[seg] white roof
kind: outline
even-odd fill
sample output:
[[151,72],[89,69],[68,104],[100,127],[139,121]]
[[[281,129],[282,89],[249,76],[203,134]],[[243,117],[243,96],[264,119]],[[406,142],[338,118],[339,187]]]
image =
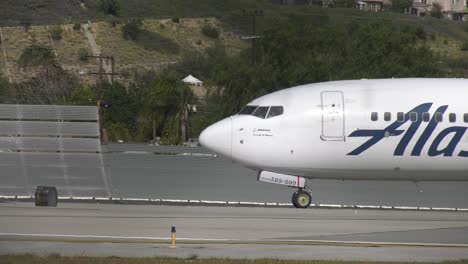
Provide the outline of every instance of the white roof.
[[195,84],[202,84],[203,82],[191,75],[189,75],[182,80],[182,81],[186,83]]

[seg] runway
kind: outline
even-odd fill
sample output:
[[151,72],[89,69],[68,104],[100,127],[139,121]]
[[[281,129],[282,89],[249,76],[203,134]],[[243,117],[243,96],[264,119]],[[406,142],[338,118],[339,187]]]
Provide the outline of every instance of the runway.
[[[60,196],[74,196],[142,198],[254,202],[289,203],[294,189],[256,181],[256,172],[216,156],[201,147],[161,146],[153,146],[146,144],[115,144],[103,145],[102,163],[95,155],[72,154],[63,158],[59,155],[45,154],[26,153],[23,160],[10,160],[10,153],[1,153],[0,168],[4,172],[0,178],[0,196],[33,195],[35,186],[40,185],[57,186]],[[416,184],[411,182],[378,181],[308,180],[313,192],[313,203],[322,204],[366,205],[459,208],[468,208],[468,182],[421,182]],[[27,171],[29,176],[22,175],[23,171]]]
[[[61,204],[56,208],[35,207],[30,203],[0,203],[0,254],[23,253],[105,256],[160,256],[189,257],[195,254],[200,257],[262,258],[368,260],[393,261],[434,261],[462,259],[468,259],[468,213],[458,212],[437,212],[321,209],[305,210],[289,208],[204,207],[96,204]],[[171,225],[177,228],[178,246],[175,250],[168,247]]]

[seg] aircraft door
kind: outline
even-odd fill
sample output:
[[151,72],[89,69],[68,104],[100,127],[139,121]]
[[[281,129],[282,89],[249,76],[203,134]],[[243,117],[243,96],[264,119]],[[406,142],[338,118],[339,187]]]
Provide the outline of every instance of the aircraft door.
[[343,92],[339,91],[326,91],[321,93],[322,107],[322,131],[321,136],[322,140],[331,141],[345,141],[345,127],[344,104],[344,97]]

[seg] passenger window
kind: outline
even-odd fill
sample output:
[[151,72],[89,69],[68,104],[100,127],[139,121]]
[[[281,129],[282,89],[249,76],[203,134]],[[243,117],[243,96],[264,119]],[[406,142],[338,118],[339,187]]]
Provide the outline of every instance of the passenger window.
[[426,112],[425,111],[422,115],[422,118],[424,122],[429,122],[430,118],[430,113]]
[[468,123],[468,113],[465,113],[464,116],[464,122],[467,123]]
[[283,106],[273,106],[269,109],[271,110],[268,112],[267,118],[270,118],[284,114],[283,113]]
[[253,116],[254,116],[264,119],[268,111],[269,107],[268,106],[262,107],[264,106],[260,107],[259,107],[254,111]]
[[384,120],[386,121],[390,121],[391,119],[391,113],[389,112],[385,112],[384,115]]
[[247,105],[237,114],[242,115],[250,115],[256,110],[258,106]]
[[371,120],[373,121],[377,121],[378,119],[378,113],[376,112],[372,112],[371,115]]
[[442,122],[443,120],[443,114],[439,112],[438,111],[435,115],[436,122]]
[[453,123],[456,122],[456,114],[454,113],[450,113],[449,116],[449,122]]
[[404,121],[404,113],[402,112],[398,112],[397,115],[397,121],[402,122]]
[[418,116],[416,112],[410,112],[410,121],[413,122],[417,122]]

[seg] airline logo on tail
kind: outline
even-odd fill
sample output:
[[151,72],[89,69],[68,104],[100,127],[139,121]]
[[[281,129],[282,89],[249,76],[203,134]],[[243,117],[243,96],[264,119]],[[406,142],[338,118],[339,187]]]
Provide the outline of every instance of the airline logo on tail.
[[[409,144],[420,127],[422,122],[422,113],[429,111],[433,103],[425,103],[416,107],[404,115],[404,121],[396,121],[383,129],[369,129],[357,130],[351,133],[348,137],[369,137],[371,138],[348,154],[354,156],[359,155],[375,145],[387,137],[403,135],[399,143],[396,147],[393,154],[395,156],[403,156]],[[452,157],[454,154],[460,157],[468,157],[468,151],[461,151],[458,153],[454,153],[457,146],[467,131],[468,127],[452,126],[444,129],[430,142],[430,146],[428,152],[429,157],[441,156]],[[425,146],[439,124],[435,119],[436,115],[434,114],[423,132],[417,141],[411,152],[411,156],[421,156],[422,151]],[[437,108],[436,113],[444,114],[449,105],[445,105]],[[418,117],[416,122],[410,121],[410,113],[415,111]],[[409,121],[412,123],[407,130],[398,129]],[[446,139],[450,140],[448,144],[441,146],[441,142],[447,142]]]

